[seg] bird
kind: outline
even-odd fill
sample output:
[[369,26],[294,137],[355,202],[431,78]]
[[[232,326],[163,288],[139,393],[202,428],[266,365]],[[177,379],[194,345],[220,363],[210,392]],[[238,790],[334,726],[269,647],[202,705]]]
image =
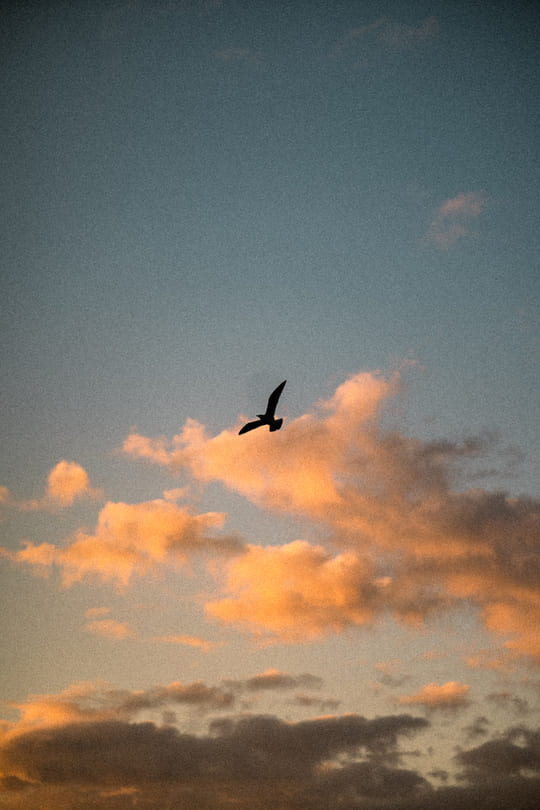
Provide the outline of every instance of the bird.
[[279,430],[283,422],[283,418],[275,419],[275,411],[279,398],[286,383],[286,379],[276,387],[269,397],[265,414],[257,414],[258,419],[247,423],[240,430],[238,435],[241,435],[261,426],[268,425],[270,432]]

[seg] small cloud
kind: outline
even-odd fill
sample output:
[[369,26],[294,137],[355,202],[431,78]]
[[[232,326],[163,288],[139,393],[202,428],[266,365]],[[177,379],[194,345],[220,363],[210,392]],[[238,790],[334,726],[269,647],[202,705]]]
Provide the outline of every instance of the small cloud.
[[98,497],[99,493],[91,487],[88,475],[82,466],[74,462],[62,460],[49,472],[48,481],[47,494],[52,500],[57,502],[62,506],[69,506],[77,499],[83,497]]
[[439,25],[437,20],[433,15],[415,25],[411,25],[403,23],[386,20],[379,26],[377,35],[380,40],[395,49],[408,49],[433,38],[437,36],[439,32]]
[[484,716],[478,716],[471,725],[464,728],[466,734],[468,739],[474,739],[478,737],[485,736],[488,732],[488,727],[490,723],[489,719]]
[[486,698],[487,701],[493,704],[498,708],[507,709],[521,716],[527,716],[530,712],[530,707],[527,700],[516,695],[514,695],[507,691],[502,691],[488,694]]
[[213,648],[211,642],[193,636],[185,635],[172,635],[157,636],[147,640],[157,643],[171,644],[184,645],[201,649],[206,652]]
[[185,499],[189,494],[189,487],[185,486],[187,487],[176,488],[165,490],[163,494],[164,499],[168,501],[176,501]]
[[111,608],[107,607],[98,607],[94,608],[90,608],[85,611],[85,617],[88,619],[95,619],[107,615],[111,612]]
[[91,621],[86,624],[86,629],[93,634],[105,638],[113,640],[123,640],[129,637],[133,636],[133,632],[127,623],[120,622],[113,619],[105,619]]
[[301,686],[319,689],[322,685],[322,679],[309,673],[305,673],[298,676],[294,676],[276,669],[271,668],[249,679],[244,682],[246,688],[252,691],[297,688]]
[[455,709],[462,708],[470,704],[468,696],[470,686],[454,681],[450,681],[439,686],[435,683],[431,683],[423,687],[420,692],[414,695],[399,697],[399,703],[406,705],[420,705],[430,710],[439,709]]
[[480,192],[471,191],[459,194],[455,197],[447,200],[438,207],[428,232],[428,237],[440,250],[446,250],[461,238],[472,235],[469,229],[469,221],[481,214],[485,206],[485,196]]
[[295,705],[302,707],[309,708],[316,707],[319,712],[336,712],[341,702],[342,701],[331,698],[321,699],[320,697],[298,693],[291,702]]
[[373,59],[379,52],[387,56],[392,54],[410,51],[437,37],[439,32],[439,23],[433,15],[415,24],[408,24],[382,17],[371,23],[351,29],[337,44],[333,51],[334,54],[359,59],[361,64],[365,65]]
[[390,687],[398,687],[410,680],[410,676],[407,675],[400,672],[401,668],[401,659],[392,659],[392,660],[375,664],[375,668],[381,673],[377,679],[380,684]]
[[61,459],[49,473],[46,490],[44,494],[40,497],[27,500],[16,500],[10,496],[7,501],[9,505],[21,511],[55,510],[70,507],[74,502],[85,498],[98,499],[103,496],[102,490],[94,488],[85,469],[78,463]]

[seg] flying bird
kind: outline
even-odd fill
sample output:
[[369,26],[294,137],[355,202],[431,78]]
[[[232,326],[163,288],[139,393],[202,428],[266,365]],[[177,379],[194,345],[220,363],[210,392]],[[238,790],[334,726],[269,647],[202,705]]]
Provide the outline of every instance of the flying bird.
[[239,434],[240,435],[264,425],[268,425],[270,431],[276,431],[280,429],[283,422],[283,418],[275,419],[275,411],[279,398],[286,383],[286,379],[270,394],[265,414],[257,414],[258,419],[247,423],[240,429]]

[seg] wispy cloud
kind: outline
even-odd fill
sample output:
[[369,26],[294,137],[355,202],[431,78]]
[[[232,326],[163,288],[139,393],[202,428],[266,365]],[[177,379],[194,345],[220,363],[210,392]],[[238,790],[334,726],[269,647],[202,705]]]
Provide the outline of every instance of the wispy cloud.
[[175,644],[197,648],[207,652],[215,645],[208,641],[194,636],[179,634],[170,634],[172,635],[155,636],[149,639],[150,642],[166,644]]
[[123,640],[134,635],[128,623],[119,621],[112,619],[96,619],[86,623],[86,629],[93,634],[105,638],[113,640]]
[[414,50],[433,40],[438,36],[440,28],[438,20],[433,15],[414,24],[410,24],[391,19],[387,17],[381,17],[370,23],[352,28],[343,35],[333,49],[333,55],[355,60],[357,64],[364,65],[372,61],[379,53],[388,56]]
[[428,237],[439,249],[444,250],[450,248],[455,242],[464,237],[472,235],[469,224],[471,220],[480,216],[485,206],[485,197],[481,192],[472,191],[461,193],[441,204],[436,211],[428,232]]

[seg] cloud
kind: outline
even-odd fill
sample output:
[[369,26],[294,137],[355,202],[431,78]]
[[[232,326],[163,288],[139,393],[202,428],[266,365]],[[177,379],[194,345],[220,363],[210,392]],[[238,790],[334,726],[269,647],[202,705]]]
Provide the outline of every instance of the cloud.
[[85,617],[88,619],[95,619],[107,615],[111,612],[111,608],[102,606],[104,607],[100,607],[90,608],[85,611]]
[[410,680],[410,676],[400,672],[401,667],[401,663],[400,659],[393,659],[389,661],[377,663],[375,667],[381,674],[377,677],[377,682],[386,686],[393,688],[402,686],[406,682]]
[[501,776],[517,776],[531,773],[540,774],[540,731],[533,731],[522,727],[518,727],[509,730],[499,738],[492,739],[469,751],[461,752],[458,756],[458,761],[466,767],[465,776],[470,782],[476,782],[483,778],[495,779]]
[[479,217],[485,206],[485,198],[481,192],[471,191],[472,192],[461,193],[441,204],[436,211],[428,233],[429,238],[438,248],[443,250],[447,249],[460,239],[471,234],[468,225],[470,219]]
[[308,673],[304,673],[298,676],[293,676],[287,673],[274,668],[271,668],[246,680],[230,680],[224,681],[224,684],[232,688],[251,691],[284,690],[296,688],[311,688],[320,689],[322,685],[322,679]]
[[[244,801],[255,786],[264,793],[270,784],[275,797],[288,784],[284,796],[299,798],[307,791],[315,796],[321,781],[318,774],[322,765],[334,761],[332,771],[336,779],[342,769],[337,759],[376,756],[382,768],[385,756],[393,756],[400,738],[426,728],[426,721],[406,715],[381,717],[370,720],[358,715],[322,718],[289,724],[274,716],[249,715],[211,722],[208,734],[201,736],[180,732],[174,727],[158,726],[151,722],[131,723],[119,720],[96,720],[92,722],[74,722],[52,727],[35,729],[7,738],[0,746],[0,766],[5,775],[40,786],[83,786],[109,791],[164,783],[196,791],[192,805],[200,806],[196,799],[198,792],[204,800],[206,790],[213,785],[226,802]],[[329,781],[326,765],[325,782]]]
[[39,728],[52,728],[60,725],[114,721],[128,722],[136,718],[140,713],[180,705],[211,711],[229,709],[234,705],[235,697],[230,688],[208,686],[200,680],[188,683],[176,682],[133,691],[113,689],[105,682],[83,682],[73,684],[57,694],[32,695],[24,702],[14,702],[9,705],[18,710],[21,716],[19,721],[11,726],[6,733],[6,739]]
[[540,503],[532,498],[467,486],[479,466],[483,469],[497,451],[496,438],[489,434],[455,440],[422,441],[383,426],[385,407],[401,388],[399,374],[360,373],[344,381],[328,399],[319,401],[312,411],[289,421],[278,434],[256,431],[238,439],[238,425],[211,437],[202,425],[190,419],[172,440],[131,434],[123,444],[126,455],[144,459],[204,484],[216,481],[264,508],[312,522],[319,539],[325,533],[325,544],[300,540],[282,546],[246,544],[235,558],[218,562],[213,570],[224,592],[208,601],[207,610],[211,616],[259,635],[289,641],[304,641],[390,617],[413,626],[420,626],[435,613],[467,603],[479,609],[484,626],[501,640],[508,664],[524,654],[540,661],[540,645],[535,629],[540,623]]
[[201,649],[207,653],[214,645],[208,641],[194,636],[177,634],[171,634],[173,635],[168,635],[152,637],[148,641],[160,643],[184,645]]
[[[278,806],[284,810],[326,810],[328,806],[352,810],[391,810],[398,804],[404,810],[464,810],[472,806],[478,810],[527,809],[536,806],[540,795],[540,732],[519,725],[476,747],[457,753],[458,783],[451,787],[434,788],[427,779],[447,776],[436,771],[427,775],[401,766],[403,741],[430,728],[428,720],[402,713],[369,719],[358,714],[334,715],[289,723],[274,715],[222,715],[234,706],[234,691],[197,682],[172,684],[133,691],[112,689],[106,684],[75,684],[57,695],[35,696],[18,706],[22,719],[0,734],[0,788],[2,805],[11,810],[46,810],[79,808],[82,795],[87,806],[101,810],[126,810],[135,804],[145,808],[173,805],[219,810],[232,806],[244,810],[255,806],[267,810]],[[183,731],[171,724],[171,713],[165,709],[177,705],[211,714],[199,733]],[[289,684],[295,677],[279,671],[269,671],[242,682],[246,692],[251,681]],[[165,719],[162,723],[141,719],[141,715],[159,711]]]
[[247,552],[228,564],[226,589],[230,596],[206,604],[208,614],[228,623],[233,622],[244,626],[259,635],[270,634],[282,641],[306,641],[322,636],[331,628],[338,632],[351,625],[363,625],[371,622],[374,614],[372,603],[374,598],[371,566],[355,554],[350,552],[333,557],[320,546],[313,546],[304,541],[296,541],[287,545],[263,547],[249,546]]
[[525,716],[530,713],[530,708],[527,700],[514,695],[507,691],[489,693],[486,697],[486,700],[494,705],[499,709],[507,709],[519,715]]
[[122,640],[134,635],[128,623],[122,622],[112,619],[92,620],[86,624],[86,629],[93,634],[105,638],[113,640]]
[[340,467],[364,425],[367,430],[383,403],[398,386],[398,375],[387,379],[376,373],[361,373],[344,382],[329,400],[319,402],[316,410],[288,423],[286,431],[273,434],[259,430],[238,439],[238,429],[245,420],[242,415],[235,426],[213,437],[208,436],[203,425],[189,418],[182,431],[169,442],[165,437],[150,438],[133,432],[125,439],[122,449],[127,455],[167,467],[175,473],[185,469],[197,480],[203,482],[218,481],[256,503],[282,511],[295,511],[324,516],[327,508],[340,506],[341,501],[335,476],[340,474]]
[[45,493],[41,497],[24,500],[20,500],[15,498],[6,487],[0,487],[0,503],[20,511],[33,511],[62,509],[71,506],[75,501],[85,498],[98,499],[102,497],[102,490],[94,488],[91,484],[88,474],[80,464],[72,461],[61,460],[49,472]]
[[393,57],[402,57],[403,53],[412,51],[433,40],[437,37],[440,29],[438,21],[433,15],[420,21],[416,24],[408,24],[382,17],[371,23],[351,29],[342,37],[333,49],[333,54],[338,56],[355,59],[358,64],[364,67],[371,64],[381,56],[386,59]]
[[468,706],[470,701],[468,695],[470,687],[466,684],[450,681],[439,686],[435,683],[431,683],[423,687],[420,692],[414,695],[399,697],[399,703],[406,705],[420,705],[430,710],[439,709],[450,709],[452,710]]
[[16,552],[3,552],[14,561],[27,564],[46,574],[54,565],[60,569],[63,583],[66,587],[92,576],[125,588],[133,575],[143,576],[162,564],[185,565],[190,554],[198,552],[235,553],[242,547],[235,537],[217,536],[213,532],[223,526],[225,515],[213,512],[194,515],[185,508],[167,500],[157,499],[136,504],[108,502],[100,512],[95,533],[90,535],[83,529],[78,530],[66,545],[58,546],[48,543],[36,545],[26,540],[25,548]]
[[75,499],[85,496],[89,496],[96,497],[97,492],[92,489],[88,475],[82,466],[74,462],[62,460],[49,472],[48,481],[47,494],[52,500],[57,502],[63,506],[68,506],[72,504]]

